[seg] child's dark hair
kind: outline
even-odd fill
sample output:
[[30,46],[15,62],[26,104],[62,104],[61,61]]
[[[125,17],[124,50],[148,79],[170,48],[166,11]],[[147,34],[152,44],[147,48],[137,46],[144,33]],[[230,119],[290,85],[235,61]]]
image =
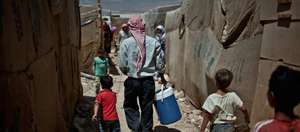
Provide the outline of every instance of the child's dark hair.
[[222,88],[222,89],[226,88],[230,85],[233,78],[233,76],[232,72],[226,69],[221,69],[217,71],[215,75],[215,77],[216,83],[218,88]]
[[113,85],[113,78],[111,76],[107,75],[107,76],[102,77],[101,76],[100,81],[102,88],[107,89],[111,89],[111,88]]
[[283,113],[292,112],[294,108],[294,107],[300,103],[300,72],[289,68],[285,66],[279,66],[272,74],[269,83],[269,94],[270,94],[275,97],[275,103],[276,101],[275,107],[274,105],[276,111],[285,112]]

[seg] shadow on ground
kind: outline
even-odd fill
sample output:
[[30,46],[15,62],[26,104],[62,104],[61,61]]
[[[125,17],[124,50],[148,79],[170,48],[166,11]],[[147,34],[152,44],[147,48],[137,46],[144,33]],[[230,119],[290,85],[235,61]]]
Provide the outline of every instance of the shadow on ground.
[[109,73],[113,75],[120,75],[120,74],[117,68],[116,69],[116,64],[113,62],[111,58],[109,58],[109,62],[110,66],[109,69]]
[[165,126],[157,126],[154,128],[154,132],[182,132],[180,130],[173,128],[169,128]]
[[97,132],[97,123],[91,120],[93,108],[95,97],[92,97],[84,96],[81,101],[77,104],[73,120],[72,130],[70,131],[75,132]]
[[117,66],[110,66],[110,71],[109,69],[110,74],[115,75],[120,75],[120,74],[117,68],[115,67]]

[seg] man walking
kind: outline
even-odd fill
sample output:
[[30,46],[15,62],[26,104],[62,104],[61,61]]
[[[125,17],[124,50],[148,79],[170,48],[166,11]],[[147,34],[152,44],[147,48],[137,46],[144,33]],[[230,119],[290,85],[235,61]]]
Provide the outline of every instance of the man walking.
[[[151,37],[145,35],[145,26],[141,17],[139,16],[135,16],[130,19],[128,23],[130,32],[133,35],[129,38],[124,40],[120,46],[119,63],[120,68],[122,72],[128,76],[128,77],[124,83],[125,88],[125,92],[124,109],[126,117],[127,124],[130,129],[135,132],[151,132],[153,125],[153,108],[152,106],[154,98],[155,92],[155,83],[153,77],[156,71],[162,69],[164,65],[161,59],[160,55],[163,53],[160,46],[159,42],[155,39]],[[137,99],[139,99],[139,104],[138,106]],[[139,109],[142,109],[140,114]]]

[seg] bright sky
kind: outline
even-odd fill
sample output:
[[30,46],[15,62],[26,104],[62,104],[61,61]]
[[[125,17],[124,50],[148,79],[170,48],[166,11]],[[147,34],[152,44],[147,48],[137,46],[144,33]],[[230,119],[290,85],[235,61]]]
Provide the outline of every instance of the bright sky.
[[[176,4],[180,3],[181,0],[101,0],[102,6],[105,9],[110,9],[113,11],[119,11],[119,13],[138,12],[142,12],[147,11],[150,9],[152,9],[159,6],[163,6],[172,4]],[[84,5],[94,5],[96,2],[96,0],[80,0],[80,3]]]

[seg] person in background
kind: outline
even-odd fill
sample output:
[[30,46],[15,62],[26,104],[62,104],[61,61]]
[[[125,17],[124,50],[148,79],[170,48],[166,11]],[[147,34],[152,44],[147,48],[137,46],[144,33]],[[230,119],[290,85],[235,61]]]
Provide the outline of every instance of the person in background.
[[[158,42],[161,44],[161,48],[163,52],[164,53],[160,55],[162,56],[160,56],[164,62],[165,64],[166,58],[165,60],[166,48],[166,32],[164,26],[160,25],[158,25],[155,29],[154,33],[155,35],[155,39],[159,41]],[[162,84],[166,84],[168,82],[165,79],[164,74],[164,70],[160,70],[162,71],[158,72],[154,75],[154,79],[157,80],[159,80],[159,76],[160,77],[160,81]]]
[[254,132],[300,132],[300,121],[299,116],[295,115],[294,110],[296,106],[300,103],[300,72],[296,71],[284,66],[279,66],[272,74],[269,83],[269,89],[267,95],[269,104],[273,109],[274,107],[274,114],[275,112],[273,119],[262,121],[256,124]]
[[103,32],[104,36],[103,34],[104,40],[104,48],[107,54],[109,54],[111,52],[111,48],[112,36],[111,26],[107,18],[104,18],[103,24],[102,29],[103,27]]
[[121,29],[119,32],[118,36],[118,40],[116,46],[116,51],[118,51],[121,43],[123,42],[121,41],[123,41],[131,36],[130,31],[129,33],[129,28],[127,24],[122,24]]
[[[112,26],[111,31],[111,38],[112,40],[111,45],[115,47],[116,47],[117,42],[116,39],[116,35],[117,27],[116,26]],[[116,51],[116,48],[114,52],[114,53],[118,53]],[[116,55],[117,54],[115,54],[115,55]]]
[[161,45],[161,47],[165,54],[166,50],[165,52],[166,48],[166,33],[165,29],[163,25],[158,25],[155,29],[154,34],[155,32],[155,37],[159,42]]
[[[140,16],[134,16],[129,19],[129,28],[132,35],[130,38],[126,39],[122,42],[120,46],[119,59],[119,65],[120,69],[124,74],[128,76],[124,83],[125,89],[125,98],[123,107],[124,107],[125,114],[128,127],[134,132],[151,132],[153,128],[153,104],[155,92],[155,83],[153,77],[156,71],[161,70],[164,66],[163,62],[160,57],[160,55],[162,52],[159,42],[154,38],[145,35],[145,26],[143,20]],[[139,108],[142,112],[140,114]],[[137,102],[137,98],[140,100]]]
[[208,96],[208,97],[205,101],[202,107],[203,111],[202,115],[203,117],[203,121],[201,125],[200,132],[204,132],[206,128],[209,121],[213,121],[212,123],[211,132],[233,132],[235,131],[234,124],[237,118],[234,114],[235,110],[237,109],[241,110],[244,114],[245,120],[248,125],[250,121],[248,113],[242,101],[238,95],[234,92],[232,92],[226,89],[230,86],[233,76],[232,72],[226,69],[221,69],[216,72],[215,79],[217,88],[216,92]]
[[94,56],[93,65],[93,71],[96,77],[96,88],[99,88],[100,86],[100,81],[101,77],[108,75],[109,71],[109,60],[107,56],[105,51],[101,49],[100,48],[97,52],[97,56],[95,58]]
[[[92,117],[93,120],[99,120],[100,128],[101,130],[101,125],[104,132],[120,132],[120,125],[117,112],[116,107],[117,100],[116,93],[112,91],[113,82],[113,78],[110,76],[105,76],[101,78],[100,83],[101,81],[102,90],[98,92],[96,93],[98,93],[96,97],[94,108],[94,113]],[[101,109],[101,111],[98,110]]]
[[110,30],[112,29],[112,25],[111,20],[109,20],[106,16],[104,19],[103,17],[103,22],[104,22],[108,25]]

